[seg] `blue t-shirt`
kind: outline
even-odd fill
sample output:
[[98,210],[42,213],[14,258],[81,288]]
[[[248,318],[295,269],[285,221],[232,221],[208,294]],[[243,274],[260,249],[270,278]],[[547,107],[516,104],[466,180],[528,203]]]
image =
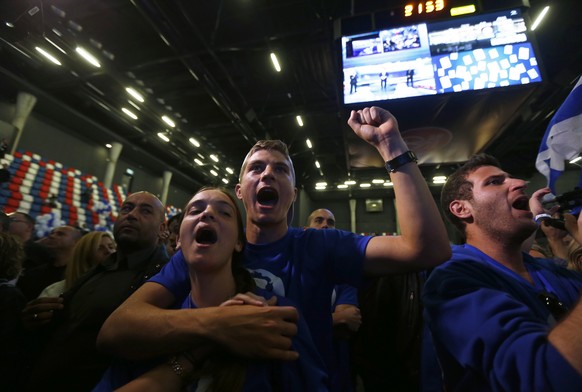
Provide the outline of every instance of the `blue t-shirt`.
[[549,260],[534,258],[524,253],[524,263],[536,285],[531,283],[470,245],[453,246],[453,255],[451,260],[432,271],[425,285],[423,297],[426,317],[449,391],[582,391],[582,378],[548,341],[548,332],[556,322],[548,308],[539,297],[541,292],[551,292],[571,310],[577,302],[582,288],[582,274],[564,269]]
[[[292,340],[293,349],[299,353],[299,359],[295,361],[278,361],[274,360],[266,361],[246,359],[246,366],[245,381],[242,390],[246,392],[263,391],[304,391],[325,392],[329,390],[329,381],[325,365],[311,338],[309,330],[300,314],[297,324],[297,333]],[[93,391],[94,392],[107,392],[119,388],[166,360],[158,358],[150,361],[132,362],[115,359]],[[196,308],[196,305],[192,303],[190,293],[181,302],[180,308]],[[288,298],[277,297],[277,306],[295,306]],[[257,288],[254,293],[267,299],[271,298],[272,294]],[[197,384],[194,383],[187,388],[188,391],[197,391]]]
[[[305,318],[315,344],[329,369],[334,369],[334,357],[332,343],[332,333],[331,298],[334,285],[342,283],[358,286],[361,280],[366,247],[371,237],[340,230],[325,230],[289,228],[287,234],[281,239],[271,243],[262,245],[246,244],[244,251],[244,266],[250,271],[258,286],[277,295],[290,299]],[[170,290],[176,298],[185,298],[191,289],[187,266],[181,252],[177,252],[156,276],[149,280],[161,284]]]

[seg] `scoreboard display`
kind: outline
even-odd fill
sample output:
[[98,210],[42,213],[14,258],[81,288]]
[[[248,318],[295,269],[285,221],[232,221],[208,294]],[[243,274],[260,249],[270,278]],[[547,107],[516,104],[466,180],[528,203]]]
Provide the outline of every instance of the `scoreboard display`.
[[341,39],[343,100],[345,104],[351,104],[421,96],[500,88],[542,82],[542,74],[532,39],[522,7],[499,9],[483,11],[481,5],[461,1],[434,0],[409,2],[387,14],[377,13],[375,28],[358,34],[343,35]]

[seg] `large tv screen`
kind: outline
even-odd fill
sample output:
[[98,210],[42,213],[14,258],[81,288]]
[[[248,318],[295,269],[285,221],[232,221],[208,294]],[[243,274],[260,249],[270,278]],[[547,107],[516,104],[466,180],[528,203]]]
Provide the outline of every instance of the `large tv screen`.
[[533,46],[528,36],[526,24],[519,8],[502,11],[416,24],[362,34],[342,37],[343,101],[347,104],[494,88],[542,82],[542,77]]

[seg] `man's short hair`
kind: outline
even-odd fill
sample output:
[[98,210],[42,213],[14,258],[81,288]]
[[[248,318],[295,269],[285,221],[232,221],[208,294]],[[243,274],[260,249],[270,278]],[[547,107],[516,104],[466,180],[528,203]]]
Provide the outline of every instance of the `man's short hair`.
[[494,157],[484,153],[474,155],[450,176],[448,178],[442,190],[440,203],[444,213],[447,218],[461,233],[465,234],[465,223],[451,212],[449,207],[452,202],[456,200],[472,200],[473,196],[472,191],[474,185],[467,180],[467,176],[482,166],[490,166],[501,167],[500,162]]
[[241,182],[249,159],[255,152],[262,150],[272,151],[276,151],[284,155],[290,164],[290,168],[294,185],[296,180],[294,166],[291,158],[286,144],[280,140],[258,140],[255,144],[250,150],[243,161],[239,175],[239,182]]
[[27,213],[19,211],[17,211],[10,214],[8,215],[11,216],[15,214],[20,214],[30,225],[34,226],[36,223],[35,219]]

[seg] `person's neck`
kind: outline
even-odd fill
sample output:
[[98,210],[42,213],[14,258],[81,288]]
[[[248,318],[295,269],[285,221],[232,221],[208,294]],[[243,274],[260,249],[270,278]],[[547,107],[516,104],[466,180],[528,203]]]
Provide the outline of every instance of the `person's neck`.
[[236,287],[234,278],[229,264],[219,271],[214,271],[211,273],[201,273],[194,271],[190,271],[191,289],[192,300],[198,308],[218,306],[227,300],[233,297],[236,293]]
[[263,224],[254,222],[247,219],[245,231],[247,242],[253,244],[266,244],[274,242],[284,237],[288,230],[288,226],[285,221],[271,224]]
[[479,240],[485,236],[480,236],[477,238],[468,238],[466,243],[478,249],[496,261],[518,274],[531,283],[534,283],[525,265],[521,247],[521,243],[513,243],[506,241],[496,241],[489,238],[486,240]]
[[57,251],[53,254],[55,254],[55,256],[53,264],[54,267],[59,267],[66,266],[72,256],[72,249],[70,250]]

